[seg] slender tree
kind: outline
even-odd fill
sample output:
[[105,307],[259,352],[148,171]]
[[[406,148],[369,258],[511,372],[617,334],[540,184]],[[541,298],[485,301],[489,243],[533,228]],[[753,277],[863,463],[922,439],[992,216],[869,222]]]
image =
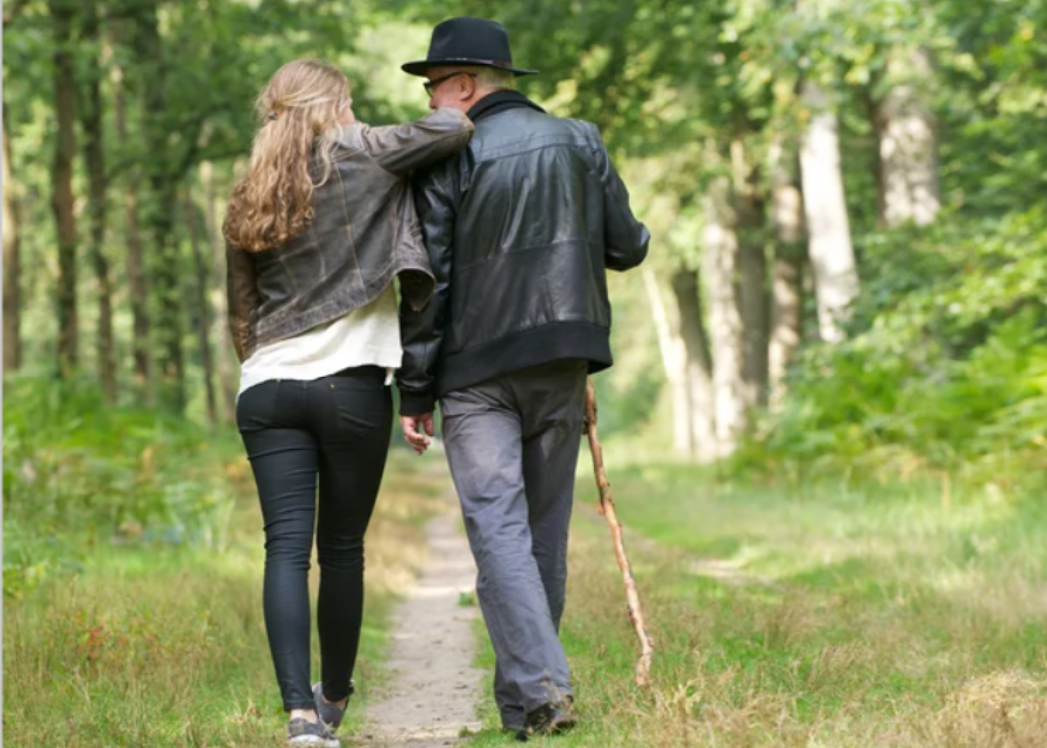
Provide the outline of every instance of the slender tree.
[[[136,387],[148,403],[152,401],[153,392],[151,372],[150,341],[151,318],[148,301],[148,285],[144,265],[144,254],[139,219],[140,169],[135,163],[129,170],[122,202],[124,209],[124,233],[126,244],[126,271],[132,316],[132,349],[134,380]],[[119,142],[126,147],[131,142],[129,129],[126,96],[127,77],[123,68],[116,59],[112,59],[110,67],[115,125]],[[109,45],[114,46],[116,40],[112,39]]]
[[815,282],[820,335],[825,342],[838,342],[843,336],[841,325],[850,304],[858,292],[858,278],[844,194],[839,144],[837,117],[821,87],[812,81],[804,83],[803,101],[811,116],[803,138],[800,156],[805,214],[809,240],[809,254]]
[[804,246],[804,229],[802,195],[796,180],[795,153],[788,159],[779,137],[772,145],[769,157],[772,182],[773,218],[775,242],[771,305],[771,331],[768,351],[771,404],[779,405],[784,394],[782,383],[786,372],[795,355],[801,340],[802,330]]
[[733,452],[744,429],[748,410],[744,378],[745,340],[740,296],[737,280],[738,239],[734,228],[736,220],[731,198],[730,177],[722,176],[713,179],[704,198],[705,224],[703,234],[703,255],[702,268],[708,300],[709,335],[713,356],[713,387],[715,395],[715,422],[719,456],[728,456]]
[[742,320],[744,353],[743,366],[743,385],[747,409],[766,404],[768,387],[769,303],[767,285],[767,267],[764,224],[764,203],[759,171],[749,158],[743,137],[735,137],[730,146],[733,176],[733,199],[737,224],[736,231],[738,240],[737,275],[740,311]]
[[76,263],[77,235],[73,185],[73,164],[76,147],[76,87],[72,49],[73,41],[73,27],[77,5],[73,0],[50,0],[49,7],[53,19],[54,39],[53,65],[56,142],[52,170],[52,195],[51,202],[57,229],[59,271],[58,286],[56,295],[58,326],[57,371],[61,377],[70,377],[78,362],[77,268]]
[[106,401],[113,404],[116,398],[116,371],[114,346],[112,305],[113,285],[105,245],[107,222],[107,194],[108,184],[104,154],[100,48],[101,38],[99,31],[98,8],[92,0],[82,5],[83,21],[83,39],[90,47],[92,63],[86,72],[87,79],[80,108],[84,139],[84,155],[88,184],[89,241],[87,248],[97,285],[98,301],[97,363],[98,374]]
[[684,341],[679,332],[678,320],[674,331],[655,271],[646,263],[640,268],[659,346],[663,367],[670,389],[672,404],[673,445],[676,455],[690,458],[693,453],[692,431],[690,421],[690,403],[686,378],[686,358]]
[[233,355],[234,349],[227,320],[225,247],[218,218],[218,199],[216,194],[213,163],[205,160],[200,167],[200,179],[203,189],[204,207],[211,257],[210,307],[214,312],[215,320],[213,330],[216,369],[222,400],[223,420],[234,421],[237,390],[237,367]]
[[683,366],[687,411],[677,415],[688,424],[690,452],[693,459],[701,463],[707,463],[716,459],[719,453],[715,417],[715,397],[713,383],[713,365],[708,338],[701,310],[699,272],[679,267],[672,275],[671,283],[677,306],[679,330],[679,337],[683,344]]
[[3,108],[3,224],[2,229],[3,251],[3,369],[4,373],[16,371],[21,366],[21,299],[20,214],[18,201],[16,196],[18,191],[13,175],[8,118],[8,109],[6,104]]
[[146,2],[136,9],[135,18],[134,48],[141,105],[146,157],[145,164],[150,193],[146,208],[150,242],[152,246],[151,289],[156,301],[155,337],[157,352],[156,360],[160,402],[166,408],[178,412],[184,409],[186,399],[183,342],[183,306],[179,275],[180,267],[178,247],[173,240],[174,211],[178,204],[178,177],[171,163],[175,157],[168,141],[167,99],[166,95],[167,55],[160,33],[156,4]]
[[194,268],[194,281],[191,294],[193,314],[196,320],[198,346],[205,390],[208,421],[213,425],[217,423],[218,415],[214,384],[214,369],[210,336],[211,319],[208,290],[210,276],[209,265],[205,260],[201,242],[200,211],[187,190],[183,201],[185,219]]

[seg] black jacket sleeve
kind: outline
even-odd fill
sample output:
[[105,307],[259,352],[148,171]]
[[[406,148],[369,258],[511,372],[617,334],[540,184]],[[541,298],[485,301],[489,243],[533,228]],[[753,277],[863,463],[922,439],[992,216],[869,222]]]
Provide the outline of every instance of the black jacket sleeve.
[[605,264],[608,269],[623,271],[637,266],[646,258],[651,234],[642,222],[636,219],[630,207],[628,191],[613,165],[597,128],[593,124],[592,131],[597,168],[604,188],[605,244]]
[[457,157],[452,157],[417,175],[412,181],[414,200],[435,279],[435,291],[428,304],[421,310],[412,309],[405,301],[401,303],[400,314],[403,360],[397,375],[397,382],[401,395],[400,414],[406,416],[415,416],[433,412],[435,405],[435,376],[450,307],[450,285],[457,200]]

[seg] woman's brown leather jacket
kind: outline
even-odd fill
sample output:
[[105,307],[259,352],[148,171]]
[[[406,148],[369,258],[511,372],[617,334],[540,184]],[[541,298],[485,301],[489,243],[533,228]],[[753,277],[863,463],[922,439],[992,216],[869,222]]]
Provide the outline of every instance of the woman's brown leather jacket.
[[370,127],[359,122],[341,129],[329,179],[313,193],[314,216],[303,232],[283,245],[253,254],[227,245],[229,323],[234,344],[242,362],[259,347],[295,335],[338,318],[375,300],[398,275],[403,295],[414,309],[423,309],[433,291],[433,278],[412,198],[408,175],[417,168],[428,166],[460,151],[468,142],[474,129],[470,120],[456,109],[440,109],[418,121],[398,126]]

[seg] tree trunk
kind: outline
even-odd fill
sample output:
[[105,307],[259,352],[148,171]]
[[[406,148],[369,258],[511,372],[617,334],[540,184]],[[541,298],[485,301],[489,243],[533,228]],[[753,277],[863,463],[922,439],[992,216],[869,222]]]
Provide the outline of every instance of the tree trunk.
[[678,310],[678,337],[683,341],[684,357],[684,380],[686,387],[687,416],[685,420],[689,426],[692,457],[699,463],[713,462],[720,453],[716,432],[713,368],[708,339],[702,316],[699,277],[696,271],[680,268],[672,276],[672,287]]
[[164,185],[162,180],[151,180],[154,205],[150,208],[153,244],[155,248],[154,293],[158,303],[156,322],[158,353],[158,371],[160,388],[160,402],[168,409],[180,413],[184,410],[186,400],[183,346],[183,296],[180,281],[181,272],[178,248],[172,237],[174,227],[170,211],[177,203],[177,194],[173,186]]
[[59,274],[56,297],[58,326],[57,357],[58,374],[62,377],[70,377],[78,364],[78,332],[76,266],[76,223],[73,187],[73,160],[75,155],[76,89],[72,51],[72,23],[76,6],[69,0],[51,0],[50,7],[53,20],[55,49],[53,54],[56,145],[52,170],[53,189],[51,203],[56,222]]
[[209,283],[209,271],[200,243],[200,225],[198,221],[198,209],[187,190],[185,201],[185,214],[195,272],[195,282],[192,295],[196,318],[200,358],[205,389],[208,420],[211,425],[217,424],[217,408],[214,385],[214,370],[210,337],[211,317],[207,291]]
[[214,182],[214,170],[211,162],[204,162],[200,168],[201,182],[204,188],[205,210],[212,261],[211,266],[210,299],[216,320],[213,326],[216,356],[216,366],[222,400],[223,420],[234,422],[239,368],[234,361],[234,349],[227,317],[225,246],[217,216],[217,200]]
[[641,272],[650,305],[663,365],[670,388],[672,403],[672,416],[674,452],[680,456],[691,457],[693,453],[692,432],[689,416],[691,411],[686,374],[684,342],[678,328],[674,330],[670,322],[659,285],[653,270],[645,263],[641,268]]
[[738,286],[736,279],[737,269],[738,240],[734,230],[735,218],[730,201],[730,180],[726,177],[717,177],[711,184],[704,198],[705,224],[703,235],[703,273],[709,301],[709,325],[711,346],[715,354],[713,361],[713,387],[715,398],[715,421],[719,457],[729,456],[735,450],[746,423],[747,407],[744,362],[744,334]]
[[810,122],[804,135],[801,151],[801,167],[805,214],[809,237],[809,254],[815,280],[820,335],[826,342],[839,342],[843,337],[841,322],[845,320],[849,305],[858,294],[858,277],[850,233],[842,179],[836,114],[829,108],[825,95],[817,85],[807,81],[804,87],[804,101],[810,113]]
[[[136,389],[149,404],[153,402],[153,394],[149,338],[151,324],[148,300],[148,286],[144,266],[144,256],[138,217],[140,177],[136,168],[131,170],[124,199],[124,217],[127,248],[127,274],[133,323],[132,354]],[[125,94],[125,77],[123,68],[114,62],[111,68],[114,96],[114,113],[117,132],[121,143],[129,143]]]
[[889,64],[889,75],[898,81],[889,91],[879,108],[879,151],[882,170],[882,191],[883,221],[890,227],[909,221],[922,225],[932,223],[940,208],[940,191],[935,139],[935,122],[919,84],[926,85],[933,73],[926,52],[915,50],[906,55],[894,54]]
[[[88,199],[88,210],[90,226],[90,237],[88,252],[98,285],[98,315],[97,364],[99,377],[106,402],[112,404],[116,399],[116,374],[112,314],[112,280],[104,247],[107,217],[107,184],[103,145],[102,103],[99,65],[91,65],[90,78],[85,87],[82,111],[82,121],[85,139],[84,154],[89,188]],[[100,41],[97,10],[93,1],[84,6],[84,38],[89,43],[98,45]],[[96,54],[95,62],[100,63]]]
[[802,285],[804,249],[803,245],[804,233],[802,196],[795,179],[795,155],[787,162],[780,142],[774,142],[771,149],[770,160],[772,176],[773,218],[776,240],[772,292],[771,329],[769,348],[770,397],[772,406],[780,405],[784,394],[783,379],[801,341],[803,300]]
[[150,191],[146,212],[153,250],[152,277],[152,290],[157,303],[155,325],[157,349],[157,376],[161,404],[172,412],[183,412],[185,404],[185,389],[183,345],[183,310],[178,246],[173,240],[173,213],[178,203],[178,183],[168,163],[171,156],[167,141],[164,52],[159,32],[156,6],[141,7],[136,18],[135,49],[141,85],[146,152],[146,166]]
[[6,104],[3,108],[3,222],[2,229],[3,253],[3,373],[15,372],[20,366],[22,354],[20,330],[21,310],[21,287],[19,206],[16,195],[17,190],[13,177],[11,157],[10,135],[7,116]]
[[766,405],[768,388],[768,363],[769,307],[767,285],[767,265],[764,241],[764,204],[759,192],[759,170],[748,161],[743,141],[737,137],[731,144],[731,149],[736,217],[736,232],[739,244],[737,273],[744,344],[744,391],[747,408]]

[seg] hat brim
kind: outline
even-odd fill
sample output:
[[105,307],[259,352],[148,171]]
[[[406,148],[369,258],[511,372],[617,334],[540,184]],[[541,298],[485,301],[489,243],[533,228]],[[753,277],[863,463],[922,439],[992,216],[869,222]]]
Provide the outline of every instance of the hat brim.
[[459,66],[473,66],[488,67],[512,73],[517,76],[534,75],[539,71],[511,67],[494,63],[490,61],[467,58],[446,58],[442,59],[414,61],[403,64],[400,68],[406,73],[417,76],[424,76],[428,69],[434,67]]

